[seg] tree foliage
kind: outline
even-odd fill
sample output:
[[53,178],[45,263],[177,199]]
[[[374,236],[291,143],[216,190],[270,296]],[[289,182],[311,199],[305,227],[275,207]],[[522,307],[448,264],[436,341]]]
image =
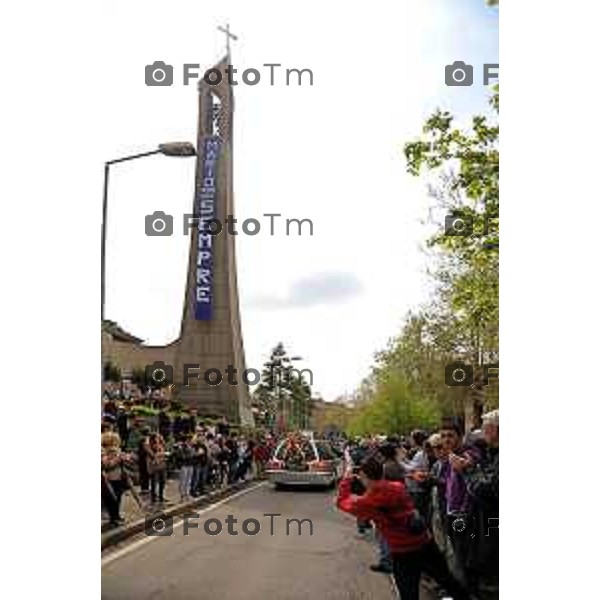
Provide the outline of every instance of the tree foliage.
[[312,394],[310,386],[301,372],[294,365],[292,360],[288,355],[281,341],[273,349],[269,358],[264,364],[261,376],[261,382],[257,385],[252,394],[252,403],[256,410],[256,419],[261,425],[273,426],[278,422],[291,429],[302,428],[306,426],[310,417],[312,402],[311,398]]
[[[497,117],[499,109],[499,90],[495,85],[490,101],[492,112],[491,116],[475,115],[470,130],[464,131],[453,126],[453,117],[447,112],[439,110],[426,121],[422,138],[406,144],[404,149],[408,172],[416,176],[425,171],[436,177],[431,195],[437,200],[437,206],[447,211],[443,223],[428,241],[428,246],[437,250],[434,276],[438,284],[437,296],[432,300],[433,314],[447,317],[452,314],[453,335],[463,353],[474,356],[482,351],[497,352],[498,344],[499,300],[499,127]],[[454,231],[449,226],[456,215],[471,227],[468,235],[448,235]]]
[[[431,273],[436,285],[430,301],[406,318],[401,333],[390,341],[388,348],[376,355],[371,374],[363,382],[355,394],[356,415],[349,427],[350,433],[387,432],[403,433],[414,427],[427,427],[443,416],[462,415],[468,388],[446,386],[445,367],[458,358],[477,365],[482,356],[498,356],[499,292],[499,127],[498,123],[499,91],[496,85],[490,98],[491,114],[474,116],[467,131],[455,126],[455,118],[446,111],[439,110],[426,120],[421,137],[404,145],[408,173],[415,176],[428,175],[434,213],[444,215],[435,233],[426,241],[432,257]],[[458,218],[468,225],[467,235],[447,235],[456,231],[449,226]]]
[[348,432],[352,435],[361,435],[377,433],[389,434],[396,433],[409,433],[413,428],[433,426],[439,422],[439,410],[431,398],[425,398],[417,393],[401,372],[391,371],[377,381],[376,393],[362,408],[348,426]]

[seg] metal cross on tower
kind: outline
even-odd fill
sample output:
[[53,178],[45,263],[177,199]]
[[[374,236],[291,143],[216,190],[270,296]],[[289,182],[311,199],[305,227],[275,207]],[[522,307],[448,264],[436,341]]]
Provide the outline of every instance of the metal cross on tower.
[[237,42],[238,37],[230,32],[229,28],[229,24],[226,24],[226,27],[224,27],[218,26],[218,30],[222,31],[226,36],[226,42],[227,56],[230,56],[230,39],[236,40]]

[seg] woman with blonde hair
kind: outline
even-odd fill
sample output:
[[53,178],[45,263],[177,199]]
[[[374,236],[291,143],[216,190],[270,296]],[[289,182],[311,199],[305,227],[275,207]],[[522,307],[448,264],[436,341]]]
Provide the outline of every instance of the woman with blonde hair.
[[120,507],[122,495],[127,488],[127,477],[125,469],[131,457],[121,451],[121,439],[117,433],[109,431],[102,434],[101,439],[101,463],[102,485],[101,491],[102,501],[109,515],[111,525],[118,525],[124,521],[120,514]]

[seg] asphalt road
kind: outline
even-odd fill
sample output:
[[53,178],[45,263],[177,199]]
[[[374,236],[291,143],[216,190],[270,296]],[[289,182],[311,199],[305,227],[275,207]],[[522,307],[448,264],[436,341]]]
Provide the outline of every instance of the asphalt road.
[[[351,600],[366,599],[397,600],[389,576],[370,572],[369,567],[376,559],[376,549],[374,545],[358,537],[353,518],[337,511],[332,492],[315,490],[276,491],[267,484],[240,493],[214,506],[199,511],[200,517],[188,521],[200,526],[183,536],[183,521],[176,521],[172,537],[142,538],[103,557],[102,576],[102,598],[106,600],[276,600],[336,599]],[[220,520],[223,530],[218,536],[210,536],[204,530],[204,523],[211,518]],[[247,519],[256,519],[261,527],[256,535],[245,535],[241,524]],[[240,533],[236,536],[228,534],[228,514],[238,520],[229,526]],[[307,520],[299,527],[297,521],[286,525],[286,519],[311,519],[312,535]],[[264,513],[279,513],[282,517],[268,517]],[[248,523],[248,532],[257,525]]]

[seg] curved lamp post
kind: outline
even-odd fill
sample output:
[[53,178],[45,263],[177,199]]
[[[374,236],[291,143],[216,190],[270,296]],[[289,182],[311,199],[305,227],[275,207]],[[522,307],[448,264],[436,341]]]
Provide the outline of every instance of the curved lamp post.
[[[104,185],[102,215],[101,234],[101,327],[103,327],[105,316],[105,282],[106,274],[105,270],[107,218],[109,173],[111,165],[157,154],[173,157],[189,157],[196,156],[196,150],[193,144],[189,142],[171,142],[158,145],[157,149],[112,160],[106,162],[104,172]],[[101,351],[101,384],[102,388],[101,393],[101,402],[103,397],[104,371],[103,360]]]

